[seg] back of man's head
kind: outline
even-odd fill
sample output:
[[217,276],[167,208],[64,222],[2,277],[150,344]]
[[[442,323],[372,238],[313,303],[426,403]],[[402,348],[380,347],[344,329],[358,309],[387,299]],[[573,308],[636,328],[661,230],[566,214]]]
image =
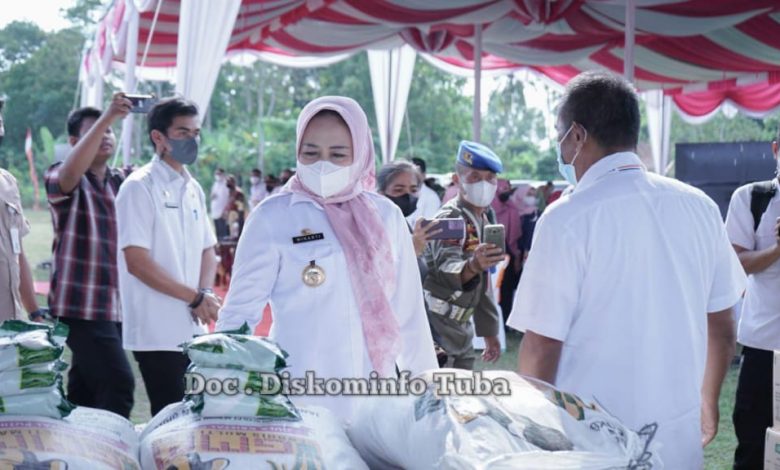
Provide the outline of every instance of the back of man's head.
[[181,116],[198,116],[198,110],[197,105],[193,102],[180,97],[173,97],[161,100],[155,104],[149,112],[147,117],[148,131],[153,148],[156,148],[154,141],[151,140],[151,131],[156,130],[167,136],[167,130],[172,124],[175,118]]
[[606,72],[585,72],[572,79],[567,85],[559,110],[559,119],[564,128],[568,129],[574,121],[586,129],[589,137],[594,139],[604,150],[636,149],[638,141],[641,117],[640,117],[638,97],[633,87],[621,76]]
[[427,170],[427,166],[425,161],[421,158],[417,157],[414,157],[410,159],[414,165],[418,167],[419,171],[423,174],[426,174]]
[[93,107],[83,107],[73,110],[69,115],[67,121],[67,132],[69,137],[79,138],[81,135],[81,130],[83,122],[88,119],[92,119],[96,120],[102,115],[101,111]]

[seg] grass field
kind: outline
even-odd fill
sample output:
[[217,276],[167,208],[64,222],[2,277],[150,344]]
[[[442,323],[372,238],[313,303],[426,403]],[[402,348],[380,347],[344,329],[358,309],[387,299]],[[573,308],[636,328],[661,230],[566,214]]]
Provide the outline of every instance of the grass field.
[[[736,443],[731,417],[736,388],[737,368],[732,368],[727,377],[721,397],[720,404],[721,414],[718,438],[705,450],[705,469],[710,470],[725,470],[731,468],[733,454]],[[49,213],[45,211],[27,211],[26,215],[32,226],[31,232],[24,240],[24,248],[32,267],[36,266],[42,261],[49,259],[51,255],[52,228]],[[130,355],[128,356],[136,377],[135,405],[131,418],[136,423],[145,422],[150,418],[149,403],[137,365]],[[517,338],[513,336],[508,341],[508,346],[507,350],[496,364],[485,364],[478,360],[477,368],[484,369],[496,369],[513,370],[516,366],[519,342]],[[48,279],[48,272],[36,268],[35,275],[37,280],[43,280]]]

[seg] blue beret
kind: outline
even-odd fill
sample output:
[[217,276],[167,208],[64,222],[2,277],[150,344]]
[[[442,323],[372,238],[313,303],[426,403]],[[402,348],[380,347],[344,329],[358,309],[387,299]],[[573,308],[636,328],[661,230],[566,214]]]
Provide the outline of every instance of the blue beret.
[[482,170],[488,170],[497,173],[503,172],[503,165],[499,157],[489,148],[479,143],[463,140],[460,144],[457,159],[457,163],[473,169]]

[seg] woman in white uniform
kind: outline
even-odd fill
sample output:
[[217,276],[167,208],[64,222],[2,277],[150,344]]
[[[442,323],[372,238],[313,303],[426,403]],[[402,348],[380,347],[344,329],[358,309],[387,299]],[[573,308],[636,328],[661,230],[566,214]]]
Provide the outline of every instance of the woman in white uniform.
[[[217,330],[236,328],[246,321],[253,327],[259,322],[266,302],[271,302],[273,322],[270,334],[289,354],[290,377],[303,377],[308,370],[323,379],[368,378],[374,370],[382,377],[395,377],[397,369],[414,375],[437,366],[423,302],[420,277],[410,233],[401,212],[392,201],[373,192],[374,178],[374,147],[365,113],[354,100],[342,97],[322,97],[311,102],[301,111],[297,126],[297,172],[282,192],[263,201],[250,215],[237,248],[231,286],[217,323]],[[359,397],[303,395],[290,397],[294,403],[326,406],[348,424],[353,415]]]

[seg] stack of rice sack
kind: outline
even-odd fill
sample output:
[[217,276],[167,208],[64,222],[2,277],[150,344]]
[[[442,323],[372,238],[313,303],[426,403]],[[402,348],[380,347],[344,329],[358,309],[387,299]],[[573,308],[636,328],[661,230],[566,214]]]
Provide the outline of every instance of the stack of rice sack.
[[362,404],[355,423],[347,430],[351,441],[371,468],[432,469],[551,469],[566,470],[642,469],[661,468],[652,442],[656,426],[651,424],[638,433],[628,429],[616,419],[594,405],[587,404],[577,397],[555,389],[548,385],[505,371],[484,372],[482,377],[494,380],[503,379],[508,386],[509,395],[443,394],[433,377],[433,373],[449,373],[462,378],[474,377],[472,372],[444,369],[425,373],[422,377],[429,385],[423,395],[373,397]]
[[61,359],[68,330],[67,326],[59,323],[53,327],[47,324],[27,322],[19,320],[9,320],[0,325],[0,415],[19,415],[64,418],[73,410],[74,406],[66,400],[63,390],[62,372],[68,367]]
[[286,366],[287,354],[268,339],[250,336],[249,327],[243,326],[240,330],[203,335],[182,346],[192,363],[188,374],[198,374],[206,380],[238,380],[238,393],[232,395],[203,392],[188,396],[183,402],[170,405],[157,414],[146,426],[140,436],[140,461],[144,469],[198,468],[231,469],[331,469],[360,470],[368,468],[352,446],[339,421],[326,409],[311,407],[296,409],[284,394],[269,389],[263,377],[277,373]]
[[198,336],[191,341],[182,345],[191,362],[188,372],[189,379],[193,385],[198,380],[201,384],[218,383],[227,384],[226,380],[238,381],[235,393],[229,394],[224,390],[220,390],[216,393],[209,393],[208,387],[203,391],[186,397],[193,403],[193,410],[204,417],[254,417],[295,420],[301,419],[295,407],[286,396],[282,394],[278,373],[287,366],[286,359],[288,355],[276,344],[267,338],[252,336],[249,328],[245,323],[240,329]]
[[84,407],[78,407],[64,419],[33,416],[0,415],[0,469],[7,470],[13,469],[82,470],[140,470],[138,459],[138,437],[131,422],[112,412]]

